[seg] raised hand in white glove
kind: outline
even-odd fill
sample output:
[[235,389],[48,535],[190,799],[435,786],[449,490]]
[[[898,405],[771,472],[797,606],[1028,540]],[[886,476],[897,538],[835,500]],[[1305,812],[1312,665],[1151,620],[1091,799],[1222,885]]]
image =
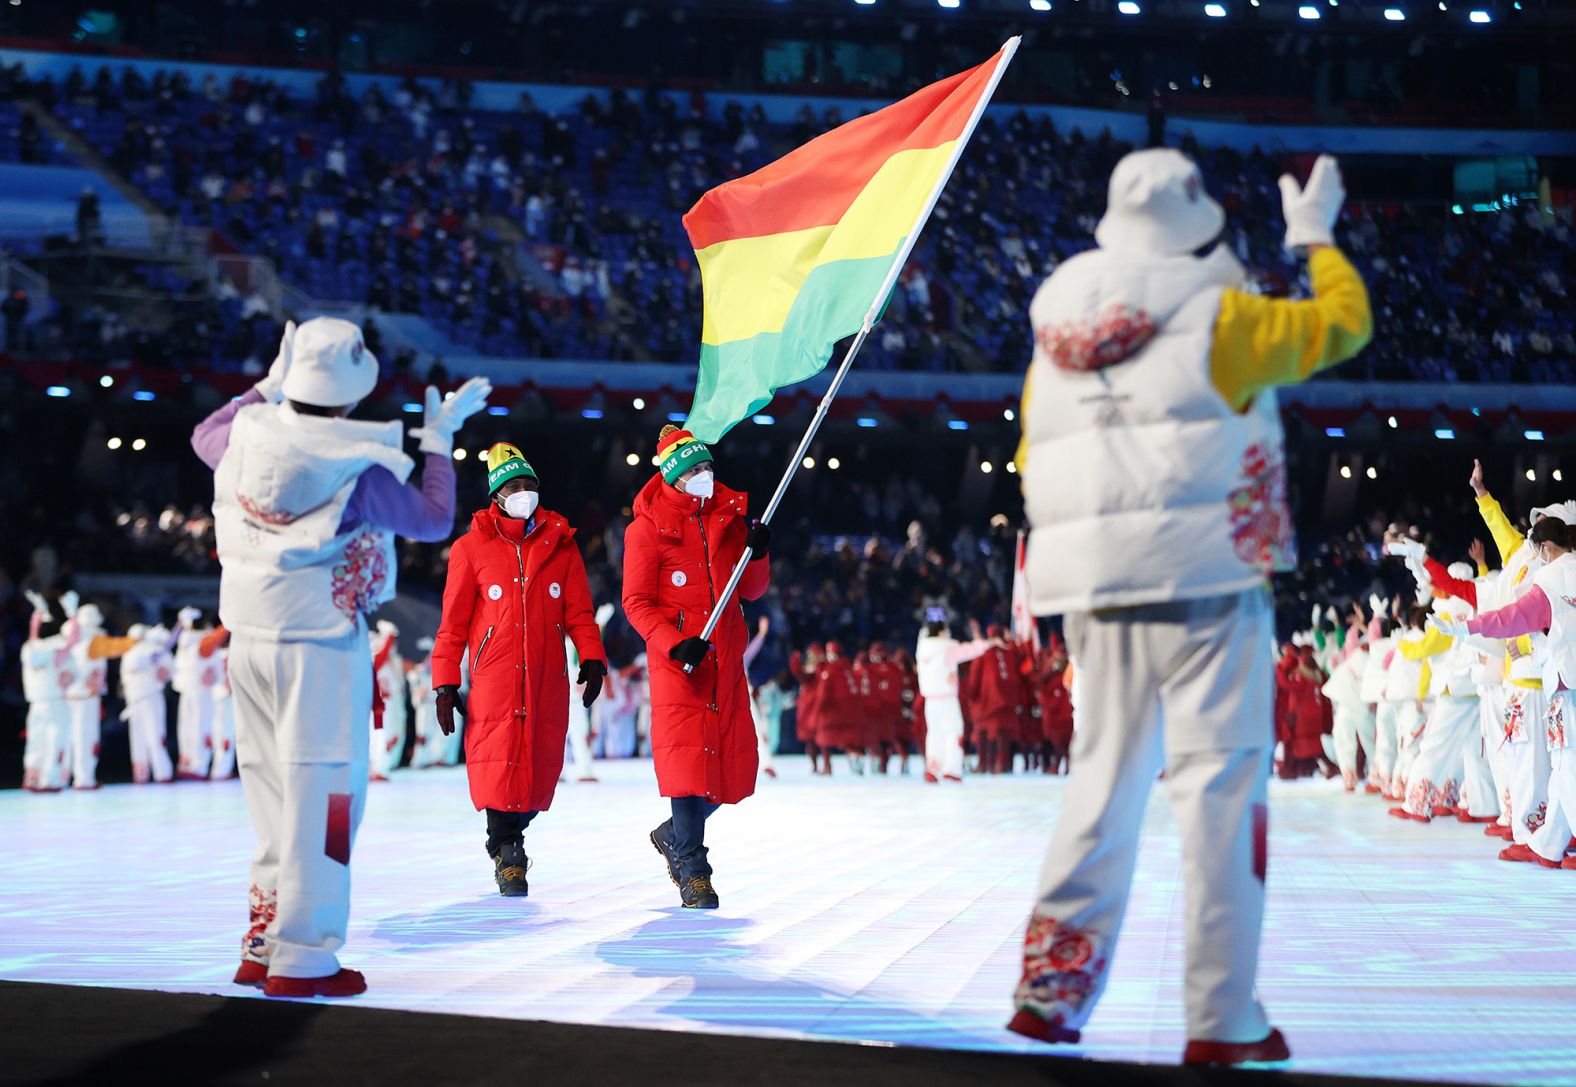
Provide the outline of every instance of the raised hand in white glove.
[[293,321],[286,321],[278,353],[265,377],[253,387],[269,402],[277,403],[283,399],[283,384],[291,363],[293,338],[297,326]]
[[60,595],[59,602],[64,613],[68,618],[74,617],[79,609],[80,601],[80,595],[74,590],[69,590]]
[[1369,599],[1370,612],[1373,617],[1380,617],[1388,614],[1389,606],[1388,601],[1377,594],[1372,594]]
[[1421,565],[1426,558],[1426,548],[1420,541],[1406,537],[1401,537],[1393,540],[1385,546],[1386,553],[1408,560],[1409,565],[1413,563]]
[[1470,633],[1467,620],[1443,614],[1437,614],[1430,617],[1427,625],[1433,629],[1447,636],[1454,638],[1466,638]]
[[452,455],[454,435],[462,428],[466,420],[484,409],[493,387],[486,377],[477,376],[469,379],[448,399],[442,399],[436,387],[430,385],[425,391],[425,410],[423,427],[411,430],[412,436],[419,439],[419,447],[422,452],[446,457]]
[[49,615],[49,607],[45,598],[40,594],[32,590],[24,590],[24,596],[33,609],[36,614]]
[[180,626],[184,629],[190,630],[201,616],[201,610],[194,607],[188,606],[180,610],[177,617]]
[[1329,155],[1320,155],[1316,161],[1305,186],[1299,186],[1291,175],[1282,175],[1279,180],[1286,230],[1284,245],[1287,251],[1300,258],[1306,256],[1307,247],[1315,245],[1334,245],[1333,230],[1346,196],[1336,159]]

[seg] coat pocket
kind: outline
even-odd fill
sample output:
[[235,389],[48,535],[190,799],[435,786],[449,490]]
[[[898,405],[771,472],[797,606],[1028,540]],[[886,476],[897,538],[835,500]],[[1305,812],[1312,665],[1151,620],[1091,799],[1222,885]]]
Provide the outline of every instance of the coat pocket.
[[479,668],[485,652],[494,633],[495,627],[489,626],[476,650],[472,655],[471,670],[473,676]]

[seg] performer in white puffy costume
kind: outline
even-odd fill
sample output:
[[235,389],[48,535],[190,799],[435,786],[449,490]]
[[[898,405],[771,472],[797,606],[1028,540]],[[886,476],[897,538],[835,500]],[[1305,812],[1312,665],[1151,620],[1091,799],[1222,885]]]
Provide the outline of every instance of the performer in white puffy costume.
[[212,628],[198,625],[203,613],[196,607],[184,607],[178,614],[178,631],[174,656],[173,686],[180,697],[177,709],[177,776],[184,780],[206,780],[211,769],[214,721],[218,688],[223,679],[222,664],[214,655],[213,650],[203,651],[205,641],[213,632]]
[[431,637],[422,637],[416,644],[424,655],[419,662],[408,663],[405,679],[409,693],[413,717],[414,739],[410,765],[413,770],[439,764],[443,738],[437,722],[435,696],[431,686],[431,652],[435,641]]
[[[1362,678],[1368,665],[1368,648],[1359,622],[1353,622],[1341,651],[1333,661],[1333,668],[1322,690],[1333,706],[1332,748],[1333,760],[1340,769],[1345,791],[1356,792],[1359,748],[1371,762],[1373,755],[1374,731],[1374,711],[1362,696]],[[1380,621],[1376,617],[1368,632],[1369,640],[1377,638]]]
[[1424,697],[1424,670],[1420,656],[1415,655],[1415,647],[1422,643],[1425,633],[1415,611],[1397,633],[1395,647],[1387,671],[1385,694],[1386,703],[1380,712],[1380,724],[1389,728],[1377,736],[1378,757],[1387,779],[1386,797],[1396,801],[1404,801],[1406,787],[1419,733],[1425,722]]
[[919,691],[924,700],[926,782],[933,783],[943,780],[961,783],[965,764],[963,744],[964,724],[960,702],[958,668],[963,664],[981,657],[998,642],[980,637],[976,623],[972,631],[974,636],[969,642],[959,642],[951,637],[943,608],[929,608],[926,613],[927,623],[917,641],[915,659]]
[[1013,1030],[1050,1042],[1077,1040],[1106,982],[1128,895],[1149,790],[1162,767],[1184,850],[1186,1064],[1223,1064],[1286,1059],[1289,1048],[1254,996],[1264,897],[1267,783],[1273,746],[1273,612],[1267,578],[1293,559],[1280,423],[1272,391],[1355,355],[1372,336],[1368,297],[1357,272],[1333,245],[1332,231],[1345,196],[1335,160],[1320,156],[1305,187],[1281,178],[1287,249],[1308,259],[1314,297],[1302,302],[1248,294],[1243,269],[1219,238],[1226,224],[1193,161],[1164,148],[1134,152],[1117,163],[1094,250],[1067,259],[1038,291],[1029,310],[1036,346],[1024,395],[1020,467],[1029,523],[1027,578],[1035,615],[1065,615],[1066,642],[1077,669],[1079,722],[1071,752],[1072,771],[1027,931]]
[[215,704],[212,756],[209,778],[215,781],[227,780],[234,776],[237,762],[236,741],[236,722],[233,690],[229,681],[229,651],[226,646],[216,650],[214,655],[218,662],[218,672],[219,680],[214,693]]
[[406,689],[404,661],[398,649],[398,628],[389,620],[380,620],[369,637],[381,707],[374,710],[370,755],[370,778],[374,781],[387,781],[397,769],[404,750],[408,732],[408,716],[405,697]]
[[395,534],[433,542],[447,538],[454,518],[453,434],[484,405],[490,385],[474,377],[446,401],[428,387],[424,427],[413,432],[426,456],[420,488],[407,482],[415,463],[403,451],[400,424],[351,421],[347,416],[375,387],[379,370],[356,325],[331,317],[287,327],[279,353],[263,382],[198,425],[191,441],[200,458],[215,471],[214,515],[221,567],[220,617],[231,634],[230,679],[235,701],[240,772],[257,840],[251,868],[250,919],[235,980],[275,996],[349,996],[365,991],[365,977],[338,964],[349,918],[350,858],[367,786],[373,670],[365,617],[395,594]]
[[172,634],[166,627],[137,624],[129,628],[127,636],[136,643],[120,658],[120,682],[125,704],[121,717],[127,724],[134,783],[169,783],[173,778],[173,766],[167,749],[167,705],[165,692],[173,673]]
[[[1373,722],[1367,749],[1368,770],[1364,787],[1366,793],[1383,793],[1387,784],[1389,767],[1380,773],[1380,752],[1382,747],[1380,718],[1386,714],[1384,696],[1387,674],[1387,666],[1394,651],[1395,639],[1389,628],[1389,602],[1374,595],[1369,599],[1373,614],[1366,647],[1366,657],[1360,679],[1359,696]],[[1393,765],[1394,721],[1392,716],[1386,723],[1389,733],[1391,749],[1390,761]]]
[[100,749],[103,708],[102,701],[108,687],[108,661],[121,656],[136,644],[130,638],[108,636],[104,631],[104,617],[97,605],[90,603],[79,606],[68,622],[77,628],[71,651],[73,655],[71,681],[65,692],[70,715],[70,757],[72,788],[82,790],[94,790],[100,787],[97,778]]
[[28,638],[21,647],[20,660],[24,695],[28,703],[24,749],[22,788],[31,792],[51,793],[61,791],[69,777],[69,742],[72,712],[64,694],[73,681],[73,636],[77,631],[62,618],[57,618],[44,598],[29,591],[26,597],[33,608]]

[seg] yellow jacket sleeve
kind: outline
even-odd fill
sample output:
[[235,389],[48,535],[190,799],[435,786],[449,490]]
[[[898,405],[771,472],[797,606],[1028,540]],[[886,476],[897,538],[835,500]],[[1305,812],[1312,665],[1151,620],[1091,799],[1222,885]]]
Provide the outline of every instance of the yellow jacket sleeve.
[[1026,374],[1018,411],[1018,416],[1020,424],[1020,440],[1014,456],[1015,465],[1021,479],[1025,470],[1028,450],[1026,428],[1031,391],[1032,367]]
[[1496,546],[1500,552],[1502,564],[1508,564],[1512,556],[1520,547],[1524,541],[1524,537],[1516,529],[1495,498],[1488,493],[1476,499],[1480,514],[1493,537]]
[[1236,411],[1244,411],[1258,394],[1269,388],[1296,383],[1356,355],[1373,337],[1372,315],[1367,291],[1354,266],[1334,247],[1314,251],[1309,262],[1314,298],[1305,300],[1274,299],[1226,289],[1216,321],[1210,360],[1212,384]]
[[1400,641],[1397,646],[1400,653],[1408,660],[1423,660],[1440,654],[1451,648],[1454,639],[1436,630],[1427,629],[1421,641]]
[[1427,699],[1432,683],[1432,672],[1429,664],[1426,659],[1423,663],[1416,698],[1421,701]]
[[115,659],[123,656],[136,646],[137,642],[134,638],[98,635],[89,643],[88,654],[90,660]]

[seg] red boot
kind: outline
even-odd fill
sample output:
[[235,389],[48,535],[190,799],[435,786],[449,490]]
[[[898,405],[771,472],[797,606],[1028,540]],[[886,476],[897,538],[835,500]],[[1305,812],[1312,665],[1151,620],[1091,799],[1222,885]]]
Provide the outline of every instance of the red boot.
[[1499,859],[1503,861],[1535,863],[1545,868],[1561,868],[1561,862],[1548,860],[1533,851],[1530,847],[1523,844],[1514,843],[1500,852]]
[[1419,815],[1409,812],[1403,807],[1395,807],[1388,810],[1388,814],[1396,818],[1413,820],[1427,824],[1431,821],[1429,816],[1423,815]]
[[1234,1065],[1250,1063],[1287,1061],[1290,1057],[1290,1051],[1280,1031],[1273,1028],[1269,1035],[1261,1041],[1250,1043],[1234,1043],[1203,1040],[1190,1040],[1187,1044],[1182,1060],[1183,1065]]
[[1563,869],[1576,871],[1576,853],[1565,857],[1560,866]]
[[932,771],[927,770],[924,775],[924,781],[927,783],[938,783],[938,778]]
[[314,978],[290,978],[279,976],[269,976],[263,990],[266,997],[303,998],[322,997],[329,998],[355,996],[365,992],[367,988],[365,978],[360,972],[342,968],[336,975]]
[[243,958],[233,979],[233,984],[258,988],[263,988],[267,980],[268,968],[266,964]]
[[1027,1009],[1020,1009],[1009,1022],[1006,1029],[1032,1039],[1048,1043],[1077,1043],[1081,1036],[1080,1031],[1049,1022]]

